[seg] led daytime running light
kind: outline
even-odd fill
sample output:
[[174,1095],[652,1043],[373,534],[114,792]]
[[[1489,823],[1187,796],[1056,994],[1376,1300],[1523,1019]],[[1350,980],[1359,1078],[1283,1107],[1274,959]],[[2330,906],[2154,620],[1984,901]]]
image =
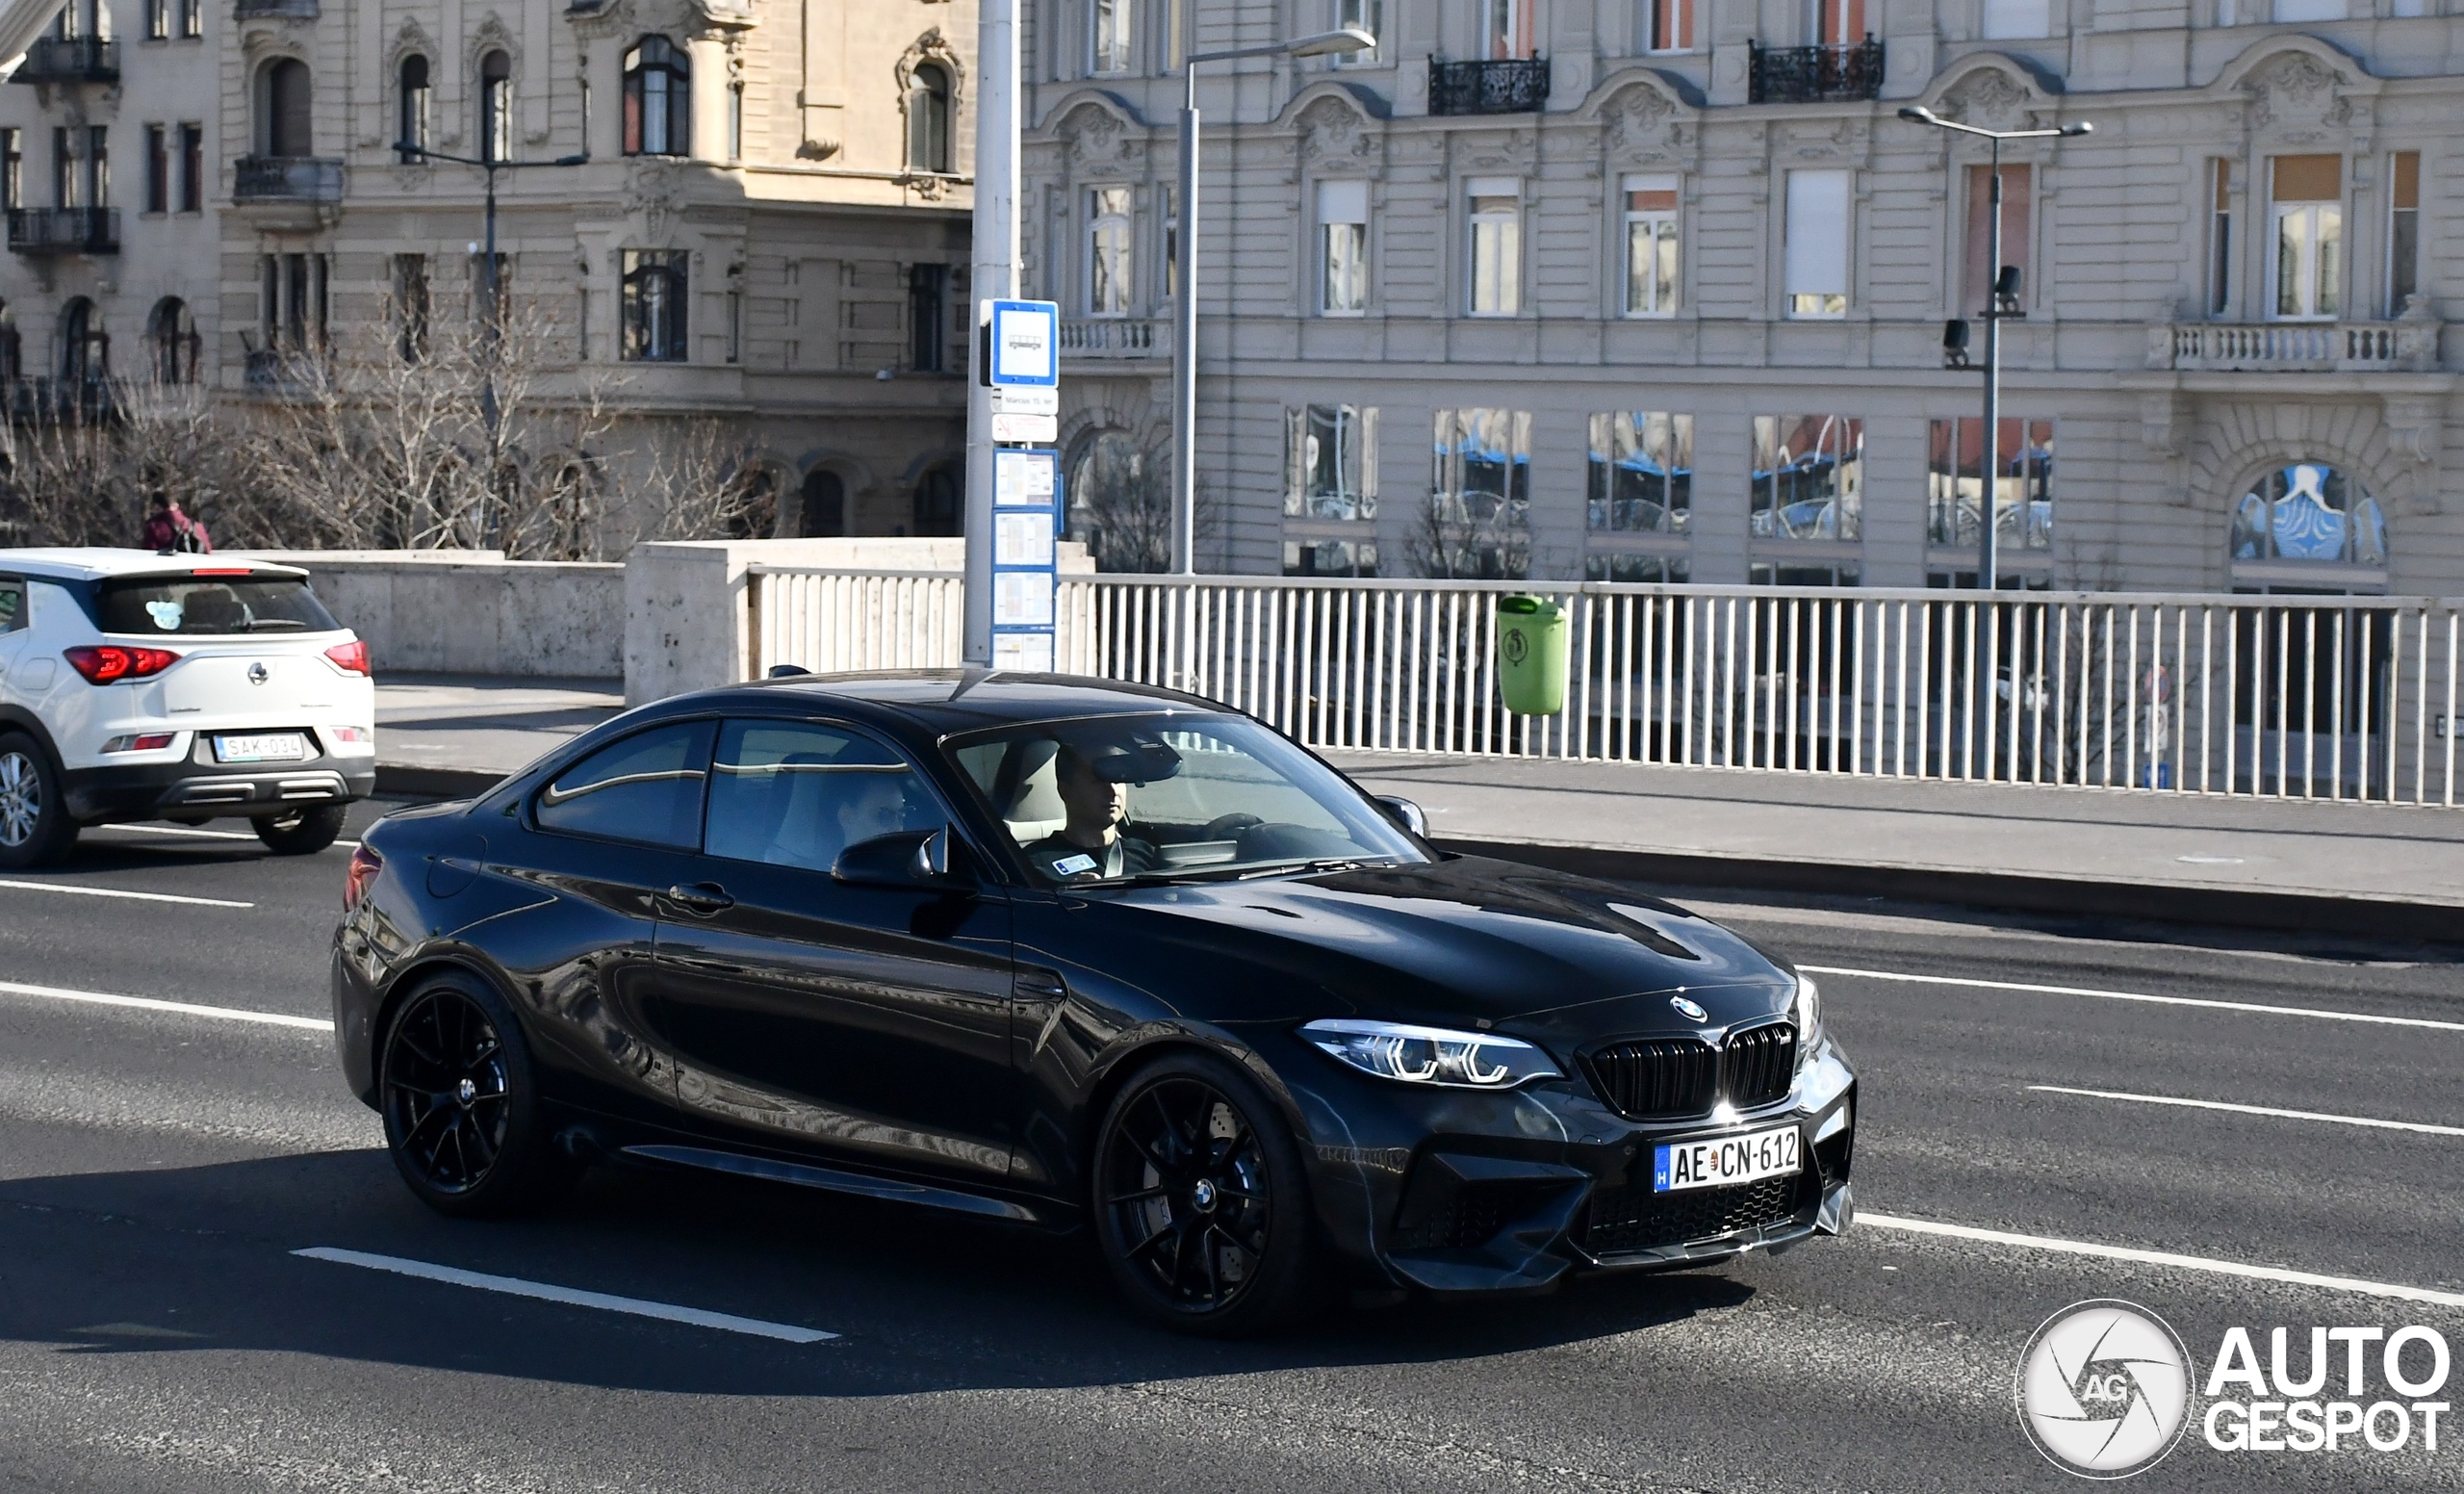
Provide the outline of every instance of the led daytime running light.
[[1559,1076],[1559,1070],[1538,1047],[1520,1040],[1495,1035],[1358,1019],[1330,1019],[1308,1023],[1301,1034],[1322,1051],[1355,1069],[1378,1077],[1404,1083],[1502,1091],[1533,1078]]

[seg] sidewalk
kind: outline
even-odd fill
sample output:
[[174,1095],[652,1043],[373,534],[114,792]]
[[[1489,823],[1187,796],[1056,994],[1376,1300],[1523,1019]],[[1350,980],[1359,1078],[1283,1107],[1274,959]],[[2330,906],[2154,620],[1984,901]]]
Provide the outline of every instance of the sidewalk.
[[[2464,811],[2191,797],[1523,760],[1440,759],[1332,751],[1328,758],[1373,791],[1412,798],[1428,812],[1433,836],[1449,844],[1626,879],[1700,886],[1867,894],[1987,906],[2445,940],[2464,939]],[[378,683],[379,791],[406,795],[469,794],[623,709],[617,683],[386,674]]]

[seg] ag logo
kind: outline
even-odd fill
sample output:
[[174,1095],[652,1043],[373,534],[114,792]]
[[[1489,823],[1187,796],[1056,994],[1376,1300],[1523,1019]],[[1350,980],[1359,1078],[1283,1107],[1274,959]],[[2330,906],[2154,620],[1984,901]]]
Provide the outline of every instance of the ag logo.
[[2126,1301],[2100,1300],[2072,1304],[2040,1327],[2022,1354],[2016,1378],[2016,1400],[2021,1422],[2036,1449],[2058,1467],[2081,1477],[2103,1480],[2129,1477],[2152,1467],[2173,1450],[2187,1427],[2191,1379],[2190,1357],[2178,1334],[2155,1314]]
[[1507,631],[1501,643],[1501,651],[1507,663],[1521,665],[1528,655],[1528,641],[1521,631]]

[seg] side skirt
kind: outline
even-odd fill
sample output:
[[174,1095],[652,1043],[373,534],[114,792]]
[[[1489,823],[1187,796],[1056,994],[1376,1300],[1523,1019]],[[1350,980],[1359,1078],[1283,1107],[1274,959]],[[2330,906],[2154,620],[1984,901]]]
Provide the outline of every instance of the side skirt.
[[951,1189],[706,1147],[664,1144],[624,1146],[621,1155],[834,1192],[914,1204],[994,1219],[1048,1226],[1056,1223],[1042,1213],[1016,1202]]

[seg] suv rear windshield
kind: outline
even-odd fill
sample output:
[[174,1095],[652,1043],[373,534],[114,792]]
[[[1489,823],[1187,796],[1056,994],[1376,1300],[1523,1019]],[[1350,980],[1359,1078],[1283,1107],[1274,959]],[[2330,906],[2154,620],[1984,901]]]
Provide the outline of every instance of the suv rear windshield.
[[100,590],[101,627],[106,633],[199,635],[338,631],[340,626],[300,579],[277,577],[173,577],[106,580]]

